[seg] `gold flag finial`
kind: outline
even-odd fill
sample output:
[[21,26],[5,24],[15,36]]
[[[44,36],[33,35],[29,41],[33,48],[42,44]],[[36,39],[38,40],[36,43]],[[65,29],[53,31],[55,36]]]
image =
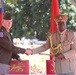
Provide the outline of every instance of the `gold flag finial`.
[[2,0],[0,0],[0,8],[2,8]]

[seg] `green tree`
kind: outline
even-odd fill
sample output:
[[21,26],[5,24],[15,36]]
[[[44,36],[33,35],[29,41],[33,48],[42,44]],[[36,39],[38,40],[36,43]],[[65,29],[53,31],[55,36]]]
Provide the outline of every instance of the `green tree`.
[[46,37],[46,35],[49,30],[49,25],[50,11],[50,0],[44,1],[46,0],[31,0],[33,1],[29,0],[18,0],[16,4],[5,3],[5,6],[8,8],[5,8],[5,11],[7,11],[7,10],[11,12],[13,16],[13,28],[12,26],[13,37],[19,37],[23,35],[24,34],[25,34],[29,37],[34,36],[35,31],[37,33],[37,37],[40,39],[43,39],[41,38],[46,39],[43,37]]
[[[41,40],[45,40],[47,36],[46,35],[48,34],[50,26],[50,25],[51,9],[50,11],[51,7],[51,1],[53,0],[15,0],[17,1],[13,3],[12,0],[6,0],[5,5],[5,11],[11,12],[12,14],[13,22],[13,26],[11,30],[12,32],[13,37],[22,37],[23,34],[27,34],[25,35],[30,38],[36,34],[38,35],[36,37]],[[69,18],[67,24],[67,28],[70,29],[74,29],[72,30],[76,31],[76,25],[75,27],[76,23],[76,8],[75,6],[71,4],[70,0],[59,0],[60,10],[62,14],[66,14],[68,17]]]
[[72,29],[72,30],[76,31],[76,7],[73,5],[72,4],[70,1],[71,0],[60,0],[60,9],[62,14],[66,14],[68,17],[67,27],[68,29]]

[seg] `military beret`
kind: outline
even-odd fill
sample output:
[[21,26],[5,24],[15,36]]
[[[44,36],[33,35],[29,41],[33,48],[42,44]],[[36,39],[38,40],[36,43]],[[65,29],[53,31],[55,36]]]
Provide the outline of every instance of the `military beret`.
[[4,13],[3,18],[3,19],[7,20],[11,20],[11,18],[12,18],[10,13],[6,12],[8,13]]
[[54,19],[56,22],[65,21],[69,20],[68,19],[68,17],[66,15],[62,14],[55,16]]

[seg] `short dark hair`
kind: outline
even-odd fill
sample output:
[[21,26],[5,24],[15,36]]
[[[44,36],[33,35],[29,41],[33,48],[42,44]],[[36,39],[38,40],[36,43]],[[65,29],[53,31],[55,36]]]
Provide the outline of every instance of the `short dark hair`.
[[5,14],[4,12],[3,19],[7,20],[11,20],[11,18],[12,18],[10,13],[8,12],[6,12]]

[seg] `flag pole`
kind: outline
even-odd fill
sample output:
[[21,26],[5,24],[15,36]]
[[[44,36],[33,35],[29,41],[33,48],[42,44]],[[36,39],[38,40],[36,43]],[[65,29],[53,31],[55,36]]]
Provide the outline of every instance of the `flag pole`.
[[4,11],[4,4],[3,0],[0,0],[0,26],[2,26],[2,19]]
[[[54,19],[55,16],[60,14],[59,6],[58,1],[59,0],[52,0],[51,11],[50,24],[50,33],[52,33],[57,30],[57,27],[55,22]],[[50,50],[50,60],[46,60],[46,74],[49,75],[55,75],[55,70],[54,67],[55,69],[54,64],[54,57],[51,52]]]

